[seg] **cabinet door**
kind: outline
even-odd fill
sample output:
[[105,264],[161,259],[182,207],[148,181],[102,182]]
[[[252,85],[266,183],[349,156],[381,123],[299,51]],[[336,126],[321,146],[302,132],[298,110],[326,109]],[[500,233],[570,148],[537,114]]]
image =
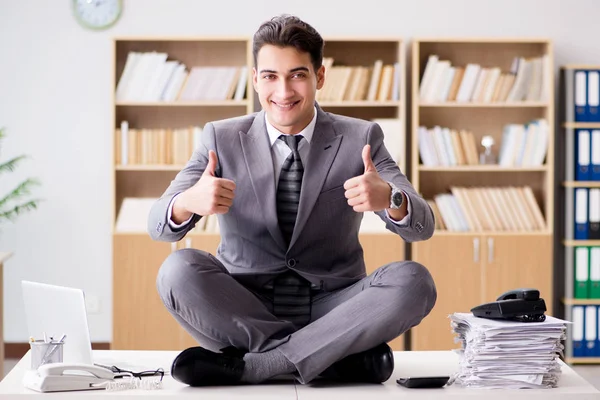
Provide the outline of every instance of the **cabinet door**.
[[535,288],[539,290],[541,297],[545,299],[547,310],[550,315],[553,296],[552,287],[553,264],[552,259],[552,235],[539,235],[499,236],[492,235],[484,237],[484,288],[483,293],[484,301],[493,301],[501,294],[506,291],[519,288]]
[[411,330],[411,350],[445,350],[459,348],[458,344],[454,342],[454,334],[451,329],[449,315],[455,312],[469,312],[471,308],[481,302],[481,237],[474,235],[440,235],[423,242],[417,242],[412,245],[413,252],[412,259],[424,265],[431,273],[435,282],[438,294],[436,303],[430,314],[422,320],[420,324]]
[[[380,267],[392,262],[405,260],[405,242],[397,235],[390,233],[365,233],[359,235],[360,243],[363,248],[366,267],[366,273],[369,275]],[[394,352],[404,350],[404,335],[402,335],[388,343]]]
[[113,334],[112,349],[135,350],[175,350],[180,349],[180,329],[178,323],[165,308],[158,294],[156,287],[156,279],[159,268],[168,255],[177,247],[177,243],[169,243],[153,241],[145,234],[119,234],[114,236],[113,307]]

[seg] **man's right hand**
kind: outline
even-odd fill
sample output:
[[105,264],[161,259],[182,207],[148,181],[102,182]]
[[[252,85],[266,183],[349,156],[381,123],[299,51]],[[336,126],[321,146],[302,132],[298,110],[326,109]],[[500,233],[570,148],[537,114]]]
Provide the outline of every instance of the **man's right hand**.
[[214,214],[224,214],[228,212],[233,202],[236,184],[231,180],[215,177],[215,171],[218,161],[216,153],[211,149],[209,152],[209,160],[206,169],[196,184],[185,191],[177,198],[173,206],[171,218],[176,224],[180,224],[190,218],[193,213],[202,216]]

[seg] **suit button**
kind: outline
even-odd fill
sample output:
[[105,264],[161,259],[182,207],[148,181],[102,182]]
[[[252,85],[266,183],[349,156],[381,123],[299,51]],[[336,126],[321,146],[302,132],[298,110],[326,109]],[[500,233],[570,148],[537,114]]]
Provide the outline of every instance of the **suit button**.
[[287,262],[287,266],[291,268],[293,268],[296,264],[296,260],[294,259],[289,259]]

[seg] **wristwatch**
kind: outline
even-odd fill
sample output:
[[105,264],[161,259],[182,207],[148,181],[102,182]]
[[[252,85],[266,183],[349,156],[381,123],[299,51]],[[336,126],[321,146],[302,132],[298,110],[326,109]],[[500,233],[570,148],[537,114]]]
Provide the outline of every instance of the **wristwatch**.
[[393,209],[400,209],[403,203],[403,198],[402,191],[396,187],[393,183],[389,182],[388,183],[391,188],[390,208]]

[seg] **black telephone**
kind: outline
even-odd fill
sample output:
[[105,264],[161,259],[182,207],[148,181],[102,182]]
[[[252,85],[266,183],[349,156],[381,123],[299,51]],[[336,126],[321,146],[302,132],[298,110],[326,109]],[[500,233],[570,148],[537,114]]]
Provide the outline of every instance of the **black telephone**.
[[546,307],[544,300],[540,298],[539,289],[523,288],[506,292],[499,296],[495,302],[487,303],[477,306],[471,309],[474,316],[483,318],[494,319],[503,319],[524,322],[544,322]]

